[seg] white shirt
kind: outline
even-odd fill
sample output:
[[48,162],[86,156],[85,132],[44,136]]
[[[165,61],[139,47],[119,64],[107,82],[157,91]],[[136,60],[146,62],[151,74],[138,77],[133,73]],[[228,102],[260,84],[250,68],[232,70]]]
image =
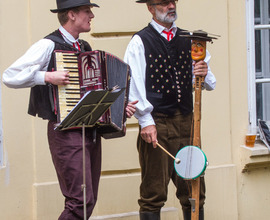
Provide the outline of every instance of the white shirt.
[[[23,56],[22,56],[17,60],[9,67],[4,71],[3,76],[3,83],[7,86],[11,88],[23,88],[32,87],[36,85],[45,85],[45,73],[47,70],[55,44],[54,42],[48,39],[41,39],[30,47]],[[67,43],[71,45],[77,41],[77,40],[61,26],[59,29],[64,39]]]
[[[124,61],[130,65],[132,73],[132,76],[130,86],[129,100],[131,101],[140,100],[136,105],[136,111],[134,115],[138,120],[141,127],[143,128],[150,125],[155,125],[154,121],[151,114],[153,108],[152,104],[148,101],[146,97],[145,78],[146,63],[145,56],[145,51],[143,43],[141,39],[137,34],[131,40],[128,45],[124,57]],[[216,84],[216,80],[209,66],[209,62],[211,57],[207,50],[205,60],[208,66],[208,72],[205,78],[204,86],[206,90],[213,90]],[[157,23],[152,19],[151,24],[161,35],[167,39],[167,35],[162,32],[165,28]],[[177,28],[174,22],[171,28],[173,28],[172,32],[175,37]]]

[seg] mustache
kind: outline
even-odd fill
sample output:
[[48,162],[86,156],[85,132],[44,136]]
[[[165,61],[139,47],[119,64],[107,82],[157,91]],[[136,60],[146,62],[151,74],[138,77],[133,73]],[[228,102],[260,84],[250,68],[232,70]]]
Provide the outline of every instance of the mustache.
[[176,15],[176,10],[174,9],[170,9],[167,13],[167,15],[171,13],[175,13]]

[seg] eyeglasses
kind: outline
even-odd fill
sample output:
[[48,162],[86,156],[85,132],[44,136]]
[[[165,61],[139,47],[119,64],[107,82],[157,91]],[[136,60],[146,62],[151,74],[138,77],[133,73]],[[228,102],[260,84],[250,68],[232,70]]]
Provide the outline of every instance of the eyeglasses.
[[150,3],[150,5],[159,5],[164,6],[164,7],[169,5],[171,3],[175,4],[179,1],[177,0],[166,0],[168,1],[164,1],[157,3]]

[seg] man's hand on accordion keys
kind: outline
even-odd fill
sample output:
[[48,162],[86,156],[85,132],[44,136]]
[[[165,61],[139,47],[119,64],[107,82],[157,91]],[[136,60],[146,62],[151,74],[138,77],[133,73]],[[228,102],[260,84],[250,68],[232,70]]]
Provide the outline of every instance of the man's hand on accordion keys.
[[45,81],[46,83],[50,83],[54,85],[66,85],[70,83],[69,78],[69,71],[53,71],[51,72],[46,72],[45,75]]
[[126,108],[126,114],[128,118],[131,118],[134,114],[136,110],[136,106],[135,106],[138,102],[138,100],[130,102],[129,102]]

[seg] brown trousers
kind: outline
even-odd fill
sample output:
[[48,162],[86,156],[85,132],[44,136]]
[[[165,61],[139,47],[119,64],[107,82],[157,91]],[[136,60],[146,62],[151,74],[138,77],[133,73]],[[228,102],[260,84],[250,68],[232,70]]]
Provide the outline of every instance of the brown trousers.
[[[178,176],[174,168],[174,160],[170,157],[161,149],[159,147],[153,148],[152,144],[149,144],[142,140],[140,133],[138,136],[137,144],[139,155],[139,160],[141,167],[141,175],[142,181],[140,187],[140,198],[138,202],[140,206],[140,212],[160,212],[160,210],[164,205],[167,199],[168,187],[169,181],[171,179],[176,187],[176,196],[179,200],[184,211],[189,211],[191,207],[189,200],[191,197],[191,187],[189,182],[184,180]],[[156,114],[153,116],[156,124],[158,141],[164,148],[173,155],[176,155],[179,150],[183,147],[191,144],[191,137],[192,113],[188,115],[183,115],[178,111],[174,116],[170,117],[162,114]],[[200,207],[201,209],[203,207],[205,198],[205,186],[204,179],[201,177],[201,184]]]

